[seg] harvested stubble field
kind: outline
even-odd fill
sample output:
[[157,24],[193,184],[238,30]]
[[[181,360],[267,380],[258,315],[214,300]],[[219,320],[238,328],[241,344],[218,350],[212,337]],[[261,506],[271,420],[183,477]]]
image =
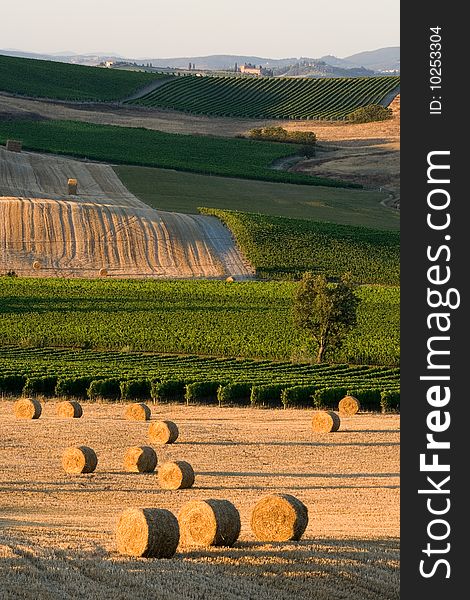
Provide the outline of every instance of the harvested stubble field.
[[[130,422],[123,418],[124,405],[84,404],[84,416],[79,421],[61,420],[55,416],[55,403],[48,402],[39,421],[19,422],[12,415],[13,401],[0,403],[0,420],[4,443],[0,466],[0,575],[4,600],[37,598],[60,599],[64,598],[164,600],[266,598],[282,600],[314,598],[318,600],[398,600],[399,415],[364,414],[343,418],[341,430],[335,434],[314,434],[310,427],[312,411],[189,407],[174,405],[153,406],[153,419],[173,419],[180,427],[180,439],[170,447],[157,447],[159,465],[168,460],[187,460],[197,472],[194,489],[173,491],[159,489],[156,474],[125,474],[121,461],[127,446],[147,444],[148,423]],[[219,497],[233,502],[241,512],[242,526],[241,538],[232,549],[180,549],[171,560],[131,559],[117,555],[114,539],[115,522],[121,511],[128,507],[153,506],[178,511],[187,500]],[[251,508],[263,494],[275,492],[294,494],[309,507],[310,521],[302,541],[293,543],[257,543],[248,526]],[[84,443],[96,450],[99,461],[96,473],[82,476],[65,475],[59,463],[64,447]]]
[[[126,189],[109,165],[89,163],[63,158],[32,153],[16,153],[0,148],[0,271],[14,270],[18,275],[37,276],[98,277],[101,269],[105,269],[109,277],[220,277],[231,275],[243,277],[250,276],[251,271],[238,250],[228,230],[215,218],[154,210],[139,200]],[[70,176],[78,180],[78,195],[66,196],[67,180]]]

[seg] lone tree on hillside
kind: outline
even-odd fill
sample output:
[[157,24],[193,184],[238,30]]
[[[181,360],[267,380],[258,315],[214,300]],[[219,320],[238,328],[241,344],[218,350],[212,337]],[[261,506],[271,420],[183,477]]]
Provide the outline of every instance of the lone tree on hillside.
[[294,314],[294,322],[297,327],[307,332],[317,348],[317,363],[322,362],[327,351],[341,347],[345,336],[357,323],[357,310],[360,300],[355,293],[355,287],[350,272],[342,275],[339,282],[335,284],[329,284],[324,275],[316,275],[307,271],[299,283],[295,295],[293,310]]

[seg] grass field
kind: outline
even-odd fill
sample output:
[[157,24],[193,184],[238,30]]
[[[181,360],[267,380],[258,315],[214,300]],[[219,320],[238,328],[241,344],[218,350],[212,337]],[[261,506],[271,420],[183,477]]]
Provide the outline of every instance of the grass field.
[[190,76],[179,78],[175,78],[159,88],[131,102],[148,107],[159,107],[196,113],[234,117],[274,118],[281,119],[345,119],[352,112],[359,107],[382,102],[387,95],[399,86],[399,77],[393,76],[345,78],[301,78],[205,77]]
[[[156,448],[160,466],[167,460],[187,460],[196,471],[196,483],[190,490],[168,491],[159,488],[154,474],[125,473],[122,466],[123,454],[128,446],[147,444],[148,423],[130,422],[121,418],[125,406],[83,403],[84,416],[77,420],[57,419],[54,402],[46,402],[40,420],[21,422],[13,418],[11,402],[0,402],[0,425],[5,442],[0,458],[0,572],[3,600],[58,598],[173,600],[195,598],[237,600],[244,598],[291,600],[314,598],[318,600],[399,600],[399,416],[363,414],[343,419],[340,431],[334,434],[314,434],[310,426],[312,410],[267,410],[167,405],[152,409],[154,418],[175,420],[181,432],[176,444]],[[166,560],[135,559],[118,555],[114,538],[117,516],[128,507],[144,506],[166,508],[177,514],[183,504],[191,499],[222,498],[233,502],[240,512],[242,528],[239,540],[233,548],[179,548],[174,558]],[[289,493],[299,498],[309,509],[309,524],[301,541],[286,543],[256,542],[248,524],[253,505],[266,493]],[[83,443],[95,449],[99,463],[94,474],[78,476],[65,475],[59,462],[64,448]]]
[[187,213],[197,213],[200,206],[246,212],[258,212],[264,214],[332,222],[348,225],[360,225],[381,229],[399,229],[399,214],[379,204],[387,196],[381,192],[317,186],[303,186],[270,182],[235,179],[180,172],[164,169],[122,165],[114,167],[116,173],[130,191],[146,203],[157,209]]
[[0,122],[0,142],[4,143],[9,138],[21,139],[27,149],[68,155],[109,162],[168,168],[184,171],[197,172],[235,177],[302,184],[347,187],[362,187],[355,184],[344,184],[332,179],[325,179],[271,169],[270,165],[277,159],[295,154],[297,145],[237,139],[171,134],[145,129],[110,126],[70,121],[30,121],[13,120]]
[[101,68],[67,64],[59,62],[4,56],[0,55],[0,90],[15,94],[37,97],[77,101],[109,101],[123,99],[161,77],[163,75],[140,72],[123,71]]
[[[0,336],[3,345],[42,346],[65,346],[195,354],[222,356],[278,359],[283,360],[296,356],[305,357],[303,336],[293,329],[291,309],[295,284],[288,282],[241,282],[232,284],[221,281],[124,281],[16,278],[2,277],[0,281]],[[372,286],[360,288],[358,292],[363,300],[360,306],[358,328],[349,335],[342,350],[333,354],[332,361],[364,364],[397,365],[399,358],[399,288]]]
[[311,271],[330,277],[339,277],[345,272],[350,271],[357,283],[373,283],[398,285],[400,274],[400,241],[398,232],[369,229],[364,227],[350,226],[296,219],[213,209],[201,209],[201,213],[217,216],[230,228],[244,254],[255,268],[258,276],[269,278],[300,278],[305,271]]

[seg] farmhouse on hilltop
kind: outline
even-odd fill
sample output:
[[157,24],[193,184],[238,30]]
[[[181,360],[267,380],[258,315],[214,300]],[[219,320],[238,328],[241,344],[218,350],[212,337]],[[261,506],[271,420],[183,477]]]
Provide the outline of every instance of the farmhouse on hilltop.
[[250,64],[252,63],[244,63],[246,64],[240,66],[240,71],[241,73],[254,75],[260,76],[261,74],[261,67],[255,67],[257,66]]

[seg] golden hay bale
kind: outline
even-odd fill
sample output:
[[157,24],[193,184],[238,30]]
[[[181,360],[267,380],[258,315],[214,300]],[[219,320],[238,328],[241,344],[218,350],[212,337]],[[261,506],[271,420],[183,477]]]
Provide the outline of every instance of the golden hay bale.
[[75,401],[63,401],[58,404],[56,408],[56,412],[57,416],[65,418],[80,418],[83,414],[82,407],[79,402]]
[[41,404],[38,400],[34,399],[30,399],[22,398],[15,402],[14,407],[14,413],[16,418],[25,419],[37,419],[41,416],[42,410]]
[[352,396],[348,395],[340,400],[338,407],[339,412],[344,415],[351,416],[356,414],[360,409],[360,404],[358,400]]
[[120,554],[137,557],[170,558],[175,554],[179,541],[179,526],[177,518],[168,510],[156,508],[130,508],[121,513],[117,523],[116,536],[117,548]]
[[339,430],[340,424],[340,418],[335,412],[331,411],[315,411],[312,420],[312,427],[315,432],[322,433],[326,433],[335,432]]
[[68,181],[68,194],[71,195],[77,195],[78,186],[78,182],[77,179],[73,178],[69,178]]
[[129,420],[133,420],[144,421],[149,420],[151,416],[151,410],[146,404],[142,403],[132,403],[126,407],[124,415],[125,419]]
[[106,277],[108,274],[108,272],[106,268],[101,268],[99,271],[99,275],[103,277]]
[[299,500],[293,496],[286,494],[274,494],[263,497],[259,500],[252,510],[250,523],[252,531],[257,539],[261,541],[284,541],[299,540],[303,534],[308,524],[308,511],[306,506]]
[[6,142],[6,150],[16,152],[21,152],[22,150],[22,141],[18,140],[8,139]]
[[154,443],[163,444],[170,444],[175,442],[179,435],[179,431],[177,426],[174,422],[170,421],[154,421],[150,426],[148,432],[149,439]]
[[62,456],[62,466],[67,473],[73,474],[90,473],[95,470],[98,462],[97,456],[94,450],[86,446],[80,446],[78,447],[70,447],[65,450]]
[[183,505],[178,515],[182,545],[191,546],[232,546],[236,541],[240,533],[241,525],[239,512],[231,502],[224,500],[207,499],[209,500],[196,500],[190,501]]
[[41,262],[39,260],[35,260],[32,265],[34,270],[40,270],[42,266]]
[[234,282],[235,280],[236,279],[232,276],[228,276],[225,280],[227,282]]
[[188,462],[182,461],[176,461],[174,462],[165,462],[158,470],[158,479],[160,486],[164,489],[174,490],[181,489],[187,489],[192,487],[195,480],[195,476],[193,468]]
[[146,446],[135,446],[127,449],[124,459],[124,469],[129,472],[149,473],[154,471],[157,465],[157,455],[153,448]]

